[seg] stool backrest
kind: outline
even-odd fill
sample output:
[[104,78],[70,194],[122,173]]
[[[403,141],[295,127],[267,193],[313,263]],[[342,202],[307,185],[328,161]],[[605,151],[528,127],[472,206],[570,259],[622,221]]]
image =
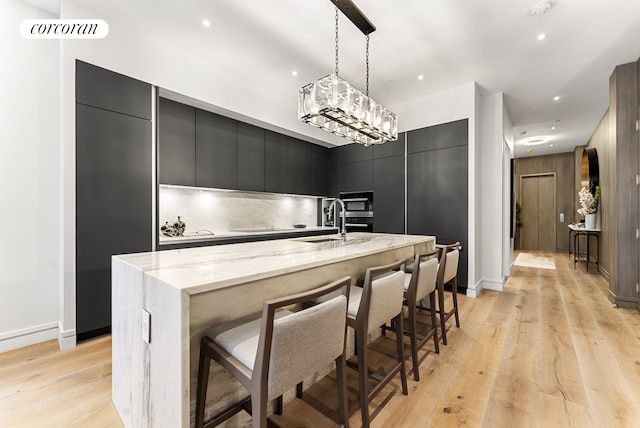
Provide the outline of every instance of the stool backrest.
[[[254,379],[261,379],[261,388],[264,388],[269,400],[276,398],[306,378],[317,372],[336,360],[344,352],[348,295],[348,288],[351,281],[348,276],[331,284],[309,292],[270,301],[264,302],[262,327],[254,371]],[[280,318],[274,319],[276,309],[285,306],[300,305],[331,293],[334,293],[330,299]],[[337,289],[339,294],[335,295]]]
[[[438,259],[434,257],[434,258],[420,261],[420,256],[416,254],[416,259],[413,266],[419,266],[418,269],[414,269],[411,281],[416,281],[416,301],[420,301],[435,290],[438,270]],[[417,277],[413,277],[417,275]]]
[[459,261],[459,250],[455,249],[446,253],[446,263],[444,269],[444,282],[445,284],[452,280],[453,278],[457,276],[458,265]]
[[404,261],[400,260],[396,262],[388,265],[367,269],[363,286],[363,293],[358,312],[358,318],[366,316],[367,328],[367,332],[370,333],[378,328],[388,320],[394,317],[402,311],[404,291]]

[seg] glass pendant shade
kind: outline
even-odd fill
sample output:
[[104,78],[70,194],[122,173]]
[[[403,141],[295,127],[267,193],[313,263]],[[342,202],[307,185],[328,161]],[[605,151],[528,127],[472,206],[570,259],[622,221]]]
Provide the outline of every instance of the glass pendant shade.
[[374,144],[380,144],[397,139],[397,116],[338,76],[334,73],[300,88],[298,102],[298,116],[299,120],[366,146]]

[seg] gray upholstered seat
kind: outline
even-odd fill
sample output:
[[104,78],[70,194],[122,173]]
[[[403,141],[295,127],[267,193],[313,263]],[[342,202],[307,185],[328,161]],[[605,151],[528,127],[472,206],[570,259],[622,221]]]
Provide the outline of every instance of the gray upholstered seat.
[[[348,426],[344,348],[345,344],[346,318],[350,280],[349,276],[338,281],[311,291],[265,302],[262,317],[242,324],[235,323],[215,327],[207,331],[201,342],[196,411],[196,427],[203,427],[210,362],[211,358],[222,365],[248,389],[251,395],[250,405],[253,418],[253,427],[267,427],[267,403],[335,361],[338,384],[338,394],[342,424]],[[216,426],[250,404],[246,400],[213,417],[205,426]],[[332,298],[313,306],[294,312],[278,309],[291,306],[295,307],[333,292]]]

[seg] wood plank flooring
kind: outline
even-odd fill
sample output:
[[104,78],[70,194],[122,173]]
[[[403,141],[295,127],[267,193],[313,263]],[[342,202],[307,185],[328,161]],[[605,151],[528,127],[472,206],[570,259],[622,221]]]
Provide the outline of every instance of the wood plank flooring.
[[[399,380],[383,390],[371,406],[374,427],[640,427],[640,314],[632,310],[612,308],[607,298],[607,283],[592,270],[587,274],[582,263],[575,271],[566,254],[538,253],[554,259],[557,270],[516,267],[503,292],[484,291],[475,300],[460,295],[461,328],[449,327],[449,346],[441,345],[440,355],[423,350],[420,383],[409,376],[409,396],[400,394]],[[59,351],[55,341],[0,354],[0,427],[122,427],[111,400],[111,339],[107,336],[81,344],[73,350]],[[273,418],[274,424],[285,427],[336,426],[335,379],[330,375],[306,391],[302,400],[295,399],[285,406],[283,415]],[[351,426],[360,427],[356,375],[348,369],[350,420]],[[378,339],[373,346],[382,355],[393,350],[393,336]],[[245,426],[249,419],[239,415],[228,422],[228,426]]]

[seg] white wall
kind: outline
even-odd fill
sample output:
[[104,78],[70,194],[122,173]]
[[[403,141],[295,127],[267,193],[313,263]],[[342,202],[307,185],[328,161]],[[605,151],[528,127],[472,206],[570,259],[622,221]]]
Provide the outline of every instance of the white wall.
[[59,42],[48,40],[26,40],[18,32],[19,25],[25,18],[54,18],[50,14],[16,0],[3,0],[0,6],[0,45],[4,60],[0,69],[0,80],[3,84],[0,111],[1,130],[0,181],[2,185],[0,256],[0,352],[56,338],[58,329],[61,267],[60,248],[60,125]]
[[479,274],[477,283],[468,289],[468,294],[478,293],[483,289],[502,290],[505,280],[503,274],[503,251],[505,240],[509,236],[504,236],[505,224],[509,219],[504,212],[504,190],[503,151],[504,142],[503,131],[503,93],[498,93],[482,97],[482,112],[481,141],[478,145],[479,159],[478,163],[481,200],[478,218],[478,240],[479,244],[478,253]]

